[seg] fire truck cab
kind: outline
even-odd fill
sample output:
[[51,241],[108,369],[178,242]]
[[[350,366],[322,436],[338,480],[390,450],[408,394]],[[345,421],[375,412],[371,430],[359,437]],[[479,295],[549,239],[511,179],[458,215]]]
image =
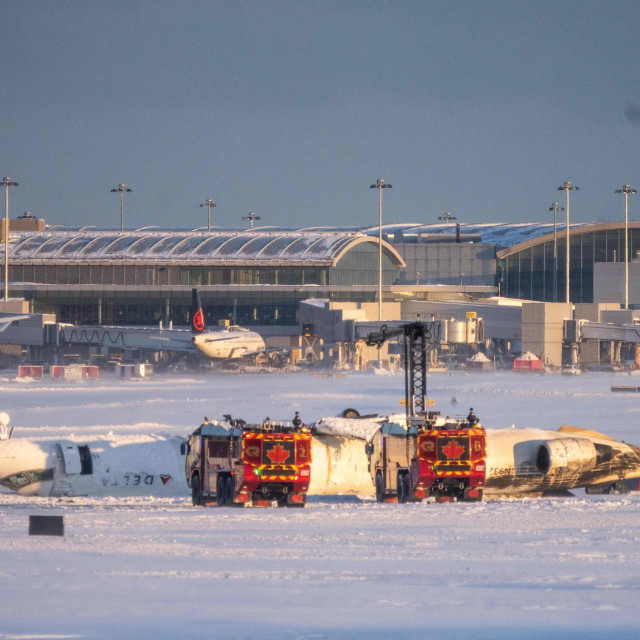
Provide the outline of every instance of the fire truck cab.
[[206,421],[189,437],[185,466],[186,478],[192,492],[192,501],[194,505],[242,506],[247,503],[256,506],[269,506],[304,507],[310,479],[311,463],[311,431],[304,425],[295,426],[290,423],[276,423],[267,419],[261,424],[247,424],[242,421]]

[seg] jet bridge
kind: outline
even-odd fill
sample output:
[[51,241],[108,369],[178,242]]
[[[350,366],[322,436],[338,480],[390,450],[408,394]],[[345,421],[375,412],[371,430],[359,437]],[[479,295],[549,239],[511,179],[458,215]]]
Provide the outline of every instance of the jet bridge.
[[145,349],[157,351],[176,351],[196,350],[191,343],[192,334],[186,329],[162,329],[153,327],[122,327],[67,325],[59,324],[49,330],[48,342],[58,345],[79,344],[127,349]]
[[640,343],[640,324],[617,324],[593,322],[586,320],[564,320],[564,340],[577,343],[587,340],[613,341],[631,344],[636,344]]
[[[594,322],[582,319],[576,320],[565,320],[563,327],[563,341],[570,349],[570,364],[577,364],[579,345],[586,341],[599,341],[610,344],[609,352],[611,364],[619,364],[622,358],[622,345],[640,345],[640,324],[632,323],[617,324],[613,323]],[[638,349],[636,346],[636,362]]]

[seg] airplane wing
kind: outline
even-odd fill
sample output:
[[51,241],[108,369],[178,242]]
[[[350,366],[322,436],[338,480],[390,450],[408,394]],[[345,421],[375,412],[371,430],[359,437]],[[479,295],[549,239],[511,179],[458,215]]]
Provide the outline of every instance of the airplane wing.
[[316,345],[302,345],[294,346],[272,347],[267,347],[263,349],[247,351],[243,353],[243,356],[252,356],[256,355],[282,352],[290,352],[296,350],[300,350],[304,351],[309,350],[318,349],[329,346],[335,346],[339,342],[332,342],[330,343],[324,343]]
[[13,315],[9,316],[4,316],[0,317],[0,333],[5,331],[9,327],[11,323],[21,320],[30,318],[30,315]]

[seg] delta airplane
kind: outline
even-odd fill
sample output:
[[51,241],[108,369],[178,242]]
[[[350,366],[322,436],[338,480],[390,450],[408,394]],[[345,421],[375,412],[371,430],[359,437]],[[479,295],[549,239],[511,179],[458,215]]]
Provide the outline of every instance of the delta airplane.
[[[0,413],[0,486],[24,496],[188,496],[188,488],[185,477],[186,439],[167,435],[109,436],[89,442],[27,438],[13,438],[6,413]],[[563,425],[558,431],[531,428],[517,429],[487,429],[487,474],[485,488],[485,497],[532,497],[584,488],[587,493],[623,493],[640,488],[640,447],[629,445],[597,432]],[[330,495],[335,494],[374,495],[365,444],[380,427],[384,418],[351,419],[339,418],[324,418],[315,423],[312,445],[312,467],[309,495]]]
[[50,440],[30,438],[13,438],[13,429],[8,428],[9,416],[3,411],[0,415],[0,485],[23,496],[132,496],[149,495],[173,497],[187,494],[184,466],[186,451],[186,439],[167,435],[109,436],[89,442],[80,443],[66,439]]
[[[484,492],[485,497],[538,496],[545,494],[561,494],[577,488],[585,488],[587,493],[623,493],[640,488],[640,447],[630,445],[595,431],[569,426],[562,426],[556,431],[534,428],[486,429],[487,439],[486,478]],[[315,425],[316,434],[333,435],[347,441],[369,442],[385,421],[404,424],[405,416],[395,415],[387,417],[339,418],[332,417],[320,419]]]

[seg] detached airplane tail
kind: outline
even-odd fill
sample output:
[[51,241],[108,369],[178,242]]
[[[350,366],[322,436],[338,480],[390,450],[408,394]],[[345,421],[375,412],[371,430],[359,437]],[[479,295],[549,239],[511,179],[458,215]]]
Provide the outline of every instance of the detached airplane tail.
[[195,334],[202,333],[206,329],[203,310],[198,290],[193,287],[192,292],[191,321],[191,332]]

